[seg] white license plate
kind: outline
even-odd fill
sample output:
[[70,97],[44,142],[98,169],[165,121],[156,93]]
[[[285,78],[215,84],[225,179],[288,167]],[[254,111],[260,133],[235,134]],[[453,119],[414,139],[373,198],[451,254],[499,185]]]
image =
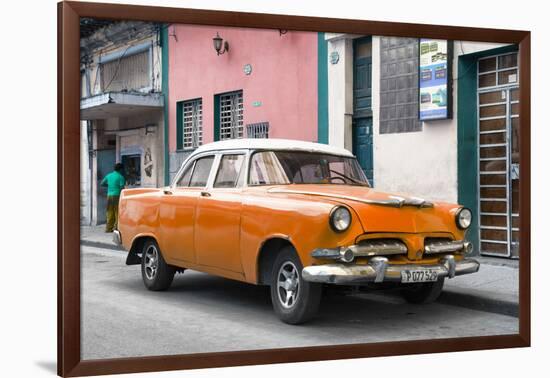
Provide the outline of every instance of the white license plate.
[[420,269],[416,270],[406,270],[401,272],[401,281],[404,283],[433,282],[438,280],[437,270],[426,269]]

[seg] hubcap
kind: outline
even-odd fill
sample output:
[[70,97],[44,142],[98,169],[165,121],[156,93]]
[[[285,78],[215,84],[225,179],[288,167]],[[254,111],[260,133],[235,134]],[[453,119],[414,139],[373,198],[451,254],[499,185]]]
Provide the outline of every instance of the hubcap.
[[144,255],[144,260],[145,274],[148,280],[152,280],[155,278],[158,268],[158,250],[154,245],[150,245],[147,249]]
[[298,270],[292,262],[288,261],[280,267],[277,277],[277,288],[278,298],[282,306],[286,308],[292,308],[298,299],[300,286],[299,279]]

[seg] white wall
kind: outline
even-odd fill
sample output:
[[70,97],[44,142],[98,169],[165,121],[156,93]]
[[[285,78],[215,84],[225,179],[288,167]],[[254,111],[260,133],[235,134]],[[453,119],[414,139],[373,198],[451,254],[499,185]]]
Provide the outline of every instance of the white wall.
[[[353,38],[357,36],[343,34],[327,33],[325,37],[328,43],[328,79],[329,129],[328,136],[330,145],[342,147],[352,151],[352,126],[353,104]],[[339,55],[339,61],[335,64],[330,63],[330,54],[336,51]]]
[[457,202],[457,190],[458,186],[457,177],[457,79],[458,56],[484,50],[496,48],[503,45],[496,44],[463,42],[456,41],[454,47],[453,72],[453,118],[449,120],[441,120],[422,123],[422,131],[418,132],[387,134],[379,134],[380,74],[380,37],[373,37],[373,62],[372,77],[374,140],[374,180],[377,189],[387,191],[408,193],[434,200]]
[[87,121],[80,121],[81,142],[80,149],[81,150],[80,167],[80,212],[81,224],[89,225],[91,221],[91,205],[90,201],[91,195],[90,178],[90,171],[88,149]]

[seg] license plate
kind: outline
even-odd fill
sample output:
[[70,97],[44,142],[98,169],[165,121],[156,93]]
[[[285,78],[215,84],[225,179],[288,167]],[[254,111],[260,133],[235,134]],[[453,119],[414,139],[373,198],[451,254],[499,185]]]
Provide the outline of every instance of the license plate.
[[406,270],[401,272],[401,281],[404,283],[433,282],[438,280],[437,270],[424,269],[420,269],[416,270]]

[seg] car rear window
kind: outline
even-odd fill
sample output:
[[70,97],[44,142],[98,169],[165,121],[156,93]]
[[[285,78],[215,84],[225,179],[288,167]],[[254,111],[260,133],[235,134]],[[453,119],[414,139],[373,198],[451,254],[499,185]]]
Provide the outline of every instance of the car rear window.
[[205,187],[207,183],[210,171],[214,160],[214,156],[210,156],[201,158],[196,161],[194,170],[193,171],[189,185],[191,187]]
[[237,186],[240,178],[244,160],[244,154],[232,154],[230,155],[224,155],[221,160],[219,166],[218,172],[214,184],[214,188],[233,188]]

